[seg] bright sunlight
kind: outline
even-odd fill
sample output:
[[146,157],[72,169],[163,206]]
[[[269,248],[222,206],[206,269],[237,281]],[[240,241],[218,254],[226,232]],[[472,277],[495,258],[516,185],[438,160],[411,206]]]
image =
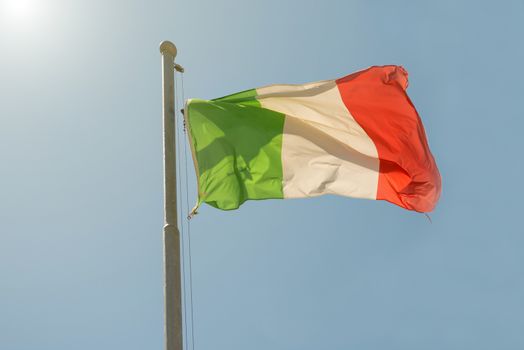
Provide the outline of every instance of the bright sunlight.
[[3,9],[4,15],[10,24],[20,26],[30,26],[33,21],[36,20],[39,14],[40,6],[41,2],[34,0],[3,0]]

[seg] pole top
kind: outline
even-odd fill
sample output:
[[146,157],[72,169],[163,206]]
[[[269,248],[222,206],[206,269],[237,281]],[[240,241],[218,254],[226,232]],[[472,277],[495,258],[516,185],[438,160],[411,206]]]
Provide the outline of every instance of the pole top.
[[173,57],[174,58],[177,54],[177,49],[175,45],[172,42],[168,41],[163,41],[160,45],[160,51],[162,55],[169,55]]

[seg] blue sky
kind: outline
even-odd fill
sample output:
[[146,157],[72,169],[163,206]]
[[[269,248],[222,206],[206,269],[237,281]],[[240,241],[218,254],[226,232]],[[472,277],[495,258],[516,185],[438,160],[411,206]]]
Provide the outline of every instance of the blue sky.
[[[522,108],[524,9],[523,1],[256,1],[103,1],[25,0],[32,12],[13,11],[13,0],[0,0],[0,347],[7,350],[38,349],[160,349],[162,345],[162,170],[160,41],[170,39],[179,47],[178,62],[186,68],[185,97],[211,98],[272,83],[298,83],[339,77],[374,64],[401,64],[410,72],[409,93],[423,119],[429,141],[443,177],[443,194],[430,222],[422,215],[406,211],[387,203],[330,196],[315,199],[249,202],[237,211],[223,212],[204,205],[191,224],[195,349],[261,350],[300,349],[522,349],[524,345],[524,267],[521,210],[523,161]],[[194,203],[194,176],[190,168],[190,202]]]

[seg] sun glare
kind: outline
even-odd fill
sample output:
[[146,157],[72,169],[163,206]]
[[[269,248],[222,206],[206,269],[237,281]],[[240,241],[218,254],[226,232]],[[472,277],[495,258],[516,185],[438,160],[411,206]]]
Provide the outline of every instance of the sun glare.
[[34,0],[5,0],[5,14],[10,22],[20,24],[28,24],[32,21],[35,20],[38,14],[38,2]]

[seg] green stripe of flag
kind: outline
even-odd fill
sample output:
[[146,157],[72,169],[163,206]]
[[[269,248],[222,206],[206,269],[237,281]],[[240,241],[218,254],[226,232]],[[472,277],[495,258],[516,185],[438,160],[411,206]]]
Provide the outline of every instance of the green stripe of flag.
[[199,204],[205,202],[217,208],[225,210],[237,209],[245,200],[256,199],[283,198],[282,181],[283,177],[281,156],[284,121],[284,114],[262,108],[256,98],[256,90],[249,90],[244,92],[209,101],[205,100],[190,100],[187,107],[187,118],[198,170]]

